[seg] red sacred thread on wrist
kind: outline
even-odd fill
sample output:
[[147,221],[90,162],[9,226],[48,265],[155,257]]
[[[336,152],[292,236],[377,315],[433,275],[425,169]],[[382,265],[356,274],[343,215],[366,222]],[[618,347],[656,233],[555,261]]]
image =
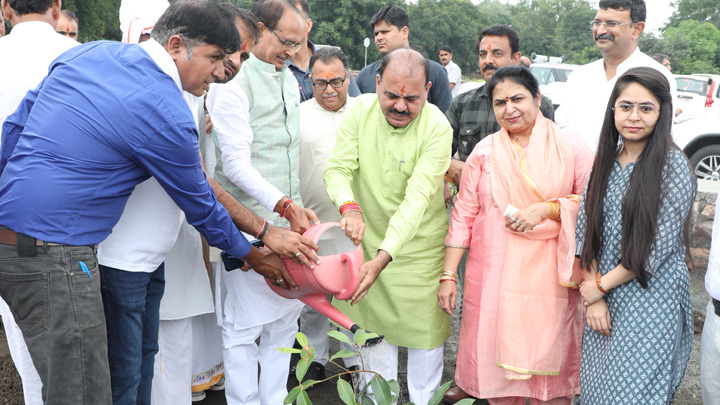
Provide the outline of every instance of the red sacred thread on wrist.
[[255,239],[261,240],[265,235],[268,229],[268,225],[267,221],[263,220],[263,225],[260,232],[256,235]]
[[347,212],[355,211],[363,213],[358,203],[353,201],[347,201],[349,202],[345,202],[340,208],[340,211],[341,215],[342,215]]
[[291,199],[287,199],[283,206],[279,215],[279,216],[284,218],[287,211],[290,206],[293,202]]

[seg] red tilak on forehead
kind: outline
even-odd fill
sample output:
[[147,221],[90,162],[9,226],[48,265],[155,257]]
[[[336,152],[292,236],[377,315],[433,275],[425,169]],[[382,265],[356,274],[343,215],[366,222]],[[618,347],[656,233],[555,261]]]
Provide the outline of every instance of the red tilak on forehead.
[[402,90],[401,88],[401,93],[404,97],[405,93],[406,85],[403,85]]
[[333,77],[332,73],[328,72],[321,75],[322,78],[326,78],[327,79]]
[[244,51],[248,50],[247,49],[247,43],[243,43],[241,50]]
[[506,103],[510,101],[510,98],[509,97],[505,97],[505,99]]
[[69,25],[66,25],[66,32],[67,32],[71,31],[69,29]]
[[492,45],[490,42],[487,47],[487,50],[490,51],[491,51],[492,47]]

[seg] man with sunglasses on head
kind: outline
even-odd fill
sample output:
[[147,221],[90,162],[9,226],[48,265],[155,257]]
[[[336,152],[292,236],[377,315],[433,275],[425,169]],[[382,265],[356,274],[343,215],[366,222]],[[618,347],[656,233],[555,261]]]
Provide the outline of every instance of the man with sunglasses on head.
[[[303,208],[299,190],[298,172],[299,162],[299,97],[296,80],[284,62],[297,52],[305,39],[301,14],[289,0],[260,0],[253,5],[252,12],[258,19],[259,36],[255,46],[236,77],[226,84],[213,85],[207,98],[206,105],[213,124],[217,164],[214,177],[231,195],[269,223],[302,233],[313,223],[320,222],[313,211]],[[257,277],[255,272],[234,271],[220,272],[228,293],[223,303],[215,309],[221,312],[226,396],[228,404],[281,404],[287,394],[286,385],[290,354],[278,352],[277,347],[292,346],[298,326],[297,321],[303,304],[299,301],[286,299],[273,292],[262,277]],[[284,287],[289,286],[289,281],[280,276],[272,283]],[[262,371],[258,379],[258,363]]]
[[638,41],[645,27],[646,7],[644,0],[601,0],[595,18],[589,23],[595,43],[603,57],[576,70],[570,76],[566,86],[568,90],[564,103],[557,109],[555,119],[559,125],[568,127],[578,133],[593,150],[597,150],[598,140],[609,98],[617,78],[630,69],[641,66],[654,68],[663,74],[669,82],[673,99],[677,96],[677,86],[674,78],[668,69],[638,49]]

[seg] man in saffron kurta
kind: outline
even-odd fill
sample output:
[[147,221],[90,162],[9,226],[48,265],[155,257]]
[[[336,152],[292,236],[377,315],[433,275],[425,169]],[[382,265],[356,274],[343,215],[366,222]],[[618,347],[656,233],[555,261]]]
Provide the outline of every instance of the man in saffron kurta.
[[[377,95],[361,95],[339,128],[333,154],[328,161],[325,178],[329,196],[339,208],[349,201],[357,201],[363,213],[343,208],[343,225],[347,234],[356,240],[361,239],[366,261],[360,270],[361,282],[351,304],[336,301],[335,305],[358,324],[369,330],[383,335],[391,345],[408,347],[408,386],[412,403],[426,403],[439,384],[442,373],[442,346],[450,333],[449,317],[438,308],[435,293],[442,270],[445,237],[448,227],[442,191],[443,177],[449,165],[452,137],[452,130],[442,112],[435,106],[425,102],[430,85],[428,63],[415,51],[402,49],[385,56],[378,70],[377,81]],[[397,378],[397,358],[389,357],[385,379]]]

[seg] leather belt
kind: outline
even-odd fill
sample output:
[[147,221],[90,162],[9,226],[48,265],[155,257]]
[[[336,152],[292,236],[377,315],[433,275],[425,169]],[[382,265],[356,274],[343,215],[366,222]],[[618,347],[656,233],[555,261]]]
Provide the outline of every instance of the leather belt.
[[720,301],[717,300],[713,298],[712,300],[715,314],[720,317]]
[[[17,241],[17,234],[15,231],[8,229],[4,229],[0,228],[0,244],[10,245],[17,246],[18,242]],[[45,242],[41,240],[35,239],[35,246],[41,247],[45,244],[48,246],[56,246],[61,245],[56,243]]]

